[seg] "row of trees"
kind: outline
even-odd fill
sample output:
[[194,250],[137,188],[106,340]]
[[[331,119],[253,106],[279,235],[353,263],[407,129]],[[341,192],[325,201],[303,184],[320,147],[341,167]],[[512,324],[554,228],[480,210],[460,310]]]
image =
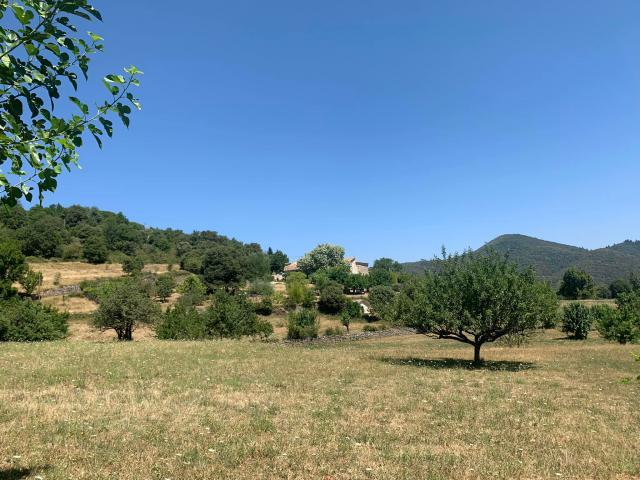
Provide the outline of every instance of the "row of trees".
[[623,293],[627,293],[640,288],[640,279],[635,275],[630,275],[629,279],[618,279],[612,282],[609,286],[601,285],[597,285],[589,274],[583,270],[577,269],[572,267],[567,270],[563,276],[558,292],[560,296],[566,299],[576,300],[581,299],[611,298],[616,299]]

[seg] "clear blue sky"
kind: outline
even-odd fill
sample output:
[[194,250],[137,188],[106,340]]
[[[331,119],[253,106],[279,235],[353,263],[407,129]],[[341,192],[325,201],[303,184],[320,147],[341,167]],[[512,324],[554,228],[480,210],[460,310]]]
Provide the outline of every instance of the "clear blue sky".
[[[131,219],[150,226],[216,231],[239,239],[282,249],[294,259],[322,241],[345,245],[348,253],[369,261],[384,255],[404,261],[432,257],[444,243],[450,251],[479,246],[502,233],[520,233],[591,248],[640,237],[640,4],[637,0],[455,1],[327,0],[320,2],[246,0],[171,2],[165,0],[95,1],[106,21],[89,27],[106,38],[107,52],[93,63],[93,81],[98,84],[101,75],[133,63],[146,72],[139,93],[145,109],[134,116],[129,132],[120,127],[102,152],[91,146],[82,149],[82,170],[67,174],[47,203],[82,204],[125,213]],[[103,86],[83,90],[83,98],[100,98]]]

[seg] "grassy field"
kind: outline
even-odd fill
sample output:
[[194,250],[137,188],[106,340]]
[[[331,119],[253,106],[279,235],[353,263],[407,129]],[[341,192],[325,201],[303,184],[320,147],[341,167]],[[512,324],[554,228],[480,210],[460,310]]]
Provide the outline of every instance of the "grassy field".
[[631,479],[640,477],[640,383],[623,381],[640,373],[631,355],[640,347],[609,344],[596,339],[580,342],[562,340],[559,332],[551,331],[523,347],[493,346],[485,349],[486,368],[469,370],[470,349],[460,344],[414,336],[372,340],[329,346],[307,347],[245,341],[193,342],[162,342],[151,338],[131,343],[78,341],[0,345],[0,479],[38,478],[45,479],[91,478],[136,479],[286,478],[290,479],[585,478]]

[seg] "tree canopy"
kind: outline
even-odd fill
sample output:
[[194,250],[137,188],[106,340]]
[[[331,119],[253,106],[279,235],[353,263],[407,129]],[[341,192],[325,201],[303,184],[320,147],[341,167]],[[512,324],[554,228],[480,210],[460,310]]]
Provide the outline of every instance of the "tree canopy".
[[320,244],[311,251],[304,255],[298,262],[298,268],[307,275],[310,275],[323,268],[328,268],[340,266],[344,263],[344,257],[345,251],[343,247],[329,244]]
[[531,330],[542,326],[548,319],[557,315],[558,298],[548,285],[537,280],[532,269],[522,270],[505,256],[489,250],[486,254],[467,253],[445,256],[438,260],[438,270],[427,273],[423,279],[408,283],[397,297],[395,319],[415,328],[420,332],[440,338],[460,341],[474,346],[474,362],[479,364],[481,345],[506,337],[516,337],[526,335]]
[[[0,18],[8,17],[4,27],[0,29],[0,169],[0,203],[13,206],[21,199],[31,202],[35,188],[41,202],[45,192],[55,191],[62,169],[69,170],[79,161],[78,148],[82,146],[87,136],[92,136],[101,148],[104,135],[111,137],[113,133],[112,117],[117,116],[127,128],[132,107],[140,109],[140,103],[131,90],[138,85],[141,71],[134,67],[125,68],[123,74],[111,74],[104,77],[103,82],[108,92],[108,98],[93,108],[75,96],[81,79],[88,80],[89,65],[93,56],[103,50],[103,38],[92,32],[81,36],[76,22],[103,20],[100,12],[94,8],[88,0],[14,0],[0,2]],[[57,110],[70,111],[72,107],[78,112],[57,116]]]

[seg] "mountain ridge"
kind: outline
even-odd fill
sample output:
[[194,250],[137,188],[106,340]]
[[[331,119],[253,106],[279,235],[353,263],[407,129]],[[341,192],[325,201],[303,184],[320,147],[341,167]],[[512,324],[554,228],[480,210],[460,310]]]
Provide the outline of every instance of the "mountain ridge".
[[[521,266],[533,266],[539,277],[557,285],[568,268],[573,267],[587,271],[597,283],[608,284],[619,278],[628,278],[631,273],[636,273],[640,271],[640,241],[626,240],[620,243],[591,250],[584,248],[541,239],[521,234],[503,234],[486,243],[475,251],[480,253],[492,248],[500,253],[507,254]],[[422,260],[415,262],[407,262],[402,264],[405,271],[409,273],[419,274],[431,268],[432,260]]]

